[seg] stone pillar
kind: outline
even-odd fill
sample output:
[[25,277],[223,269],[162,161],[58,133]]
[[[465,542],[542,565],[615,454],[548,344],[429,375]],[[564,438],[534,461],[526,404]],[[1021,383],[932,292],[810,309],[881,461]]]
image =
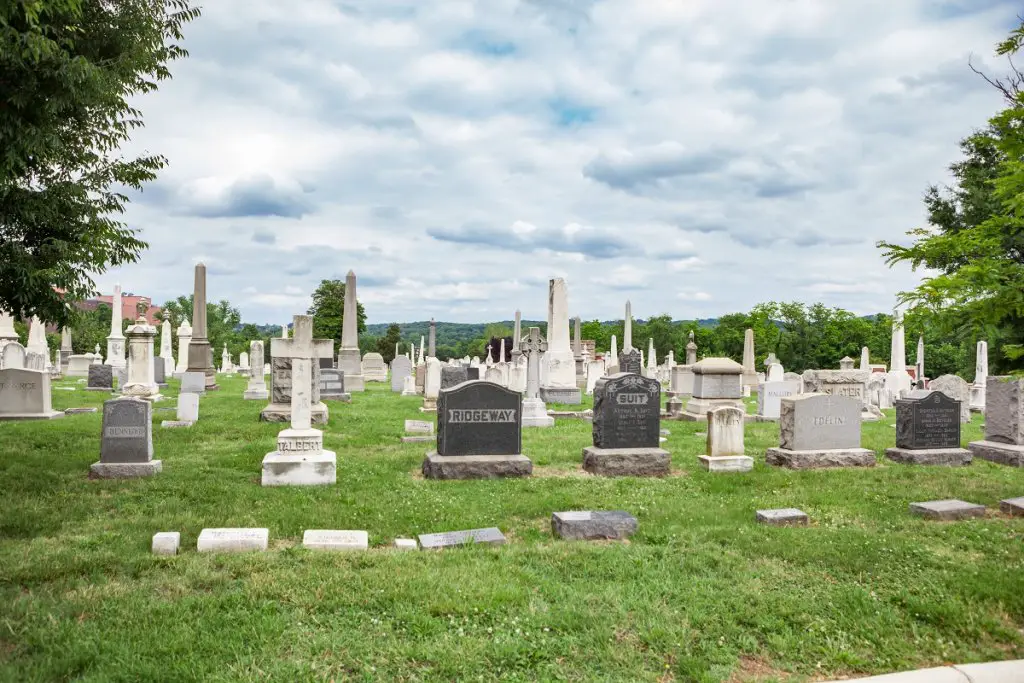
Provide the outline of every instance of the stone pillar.
[[605,364],[609,374],[611,374],[611,368],[614,367],[617,373],[618,369],[618,354],[617,339],[616,335],[611,335],[609,355],[610,355],[610,360]]
[[192,327],[186,318],[177,329],[178,343],[178,358],[176,367],[174,369],[174,374],[181,374],[187,371],[188,367],[189,350],[192,334]]
[[986,403],[986,389],[988,374],[987,341],[978,341],[976,348],[976,375],[974,381],[971,387],[970,410],[977,412],[984,412]]
[[14,328],[14,317],[4,310],[0,310],[0,349],[6,342],[19,342],[19,337]]
[[126,367],[125,350],[125,337],[123,333],[122,308],[122,296],[120,284],[115,284],[112,299],[112,314],[111,329],[107,339],[107,345],[106,364],[116,368],[122,368]]
[[61,371],[66,372],[70,357],[73,353],[72,340],[72,330],[68,327],[63,327],[61,333],[60,362]]
[[925,351],[923,335],[920,335],[918,340],[915,365],[916,373],[916,378],[918,382],[924,381],[925,376],[924,362],[925,356]]
[[746,328],[744,335],[743,360],[743,387],[755,387],[758,383],[755,362],[754,333],[751,328]]
[[859,370],[870,371],[870,354],[868,346],[863,346],[861,352],[860,361],[860,365]]
[[169,376],[173,374],[175,367],[172,345],[172,330],[170,321],[165,319],[161,326],[161,334],[160,353],[159,357],[164,364],[165,368],[165,376]]
[[362,364],[359,350],[358,331],[357,288],[355,273],[351,269],[346,276],[341,345],[338,358],[338,368],[344,372],[344,377],[346,393],[365,391],[365,384],[362,372]]
[[428,342],[429,343],[427,356],[431,357],[436,357],[436,323],[433,318],[430,320]]
[[893,320],[893,327],[889,370],[893,372],[906,370],[905,342],[905,332],[903,324],[903,314],[898,309],[894,311]]
[[148,324],[145,318],[140,315],[135,324],[128,328],[128,361],[127,365],[128,377],[125,386],[121,388],[121,393],[126,396],[131,396],[151,400],[160,400],[159,388],[155,380],[154,361],[154,342],[156,335],[156,328]]
[[694,340],[694,331],[689,331],[689,340],[686,346],[686,361],[685,365],[691,366],[697,363],[697,346]]
[[45,326],[37,316],[33,316],[30,323],[26,351],[30,353],[38,354],[46,359],[41,370],[50,371],[52,366],[45,330]]
[[646,367],[647,373],[647,377],[651,379],[656,379],[657,369],[657,360],[656,351],[653,338],[649,338],[649,343],[647,355],[647,363]]
[[216,382],[216,374],[213,364],[213,353],[211,345],[207,337],[206,266],[202,263],[198,263],[195,267],[193,311],[192,324],[193,334],[189,346],[188,372],[201,372],[205,375],[206,391],[210,391],[220,389]]
[[628,353],[633,348],[632,343],[632,322],[631,303],[628,299],[625,305],[624,326],[623,351],[624,353]]
[[515,312],[514,320],[513,339],[513,346],[511,350],[511,358],[514,362],[522,355],[520,348],[520,343],[522,334],[521,327],[521,312],[517,309]]
[[567,286],[563,279],[556,278],[549,281],[549,316],[551,320],[551,329],[548,336],[548,350],[546,354],[547,372],[546,382],[541,388],[541,397],[546,402],[577,404],[581,403],[581,392],[577,384],[574,358],[570,345]]

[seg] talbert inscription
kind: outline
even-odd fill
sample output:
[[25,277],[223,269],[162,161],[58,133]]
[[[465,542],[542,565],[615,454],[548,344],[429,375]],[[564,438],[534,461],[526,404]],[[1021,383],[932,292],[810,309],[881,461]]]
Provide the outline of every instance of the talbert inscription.
[[322,448],[322,439],[314,436],[308,437],[288,437],[278,440],[278,451],[284,453],[319,452]]

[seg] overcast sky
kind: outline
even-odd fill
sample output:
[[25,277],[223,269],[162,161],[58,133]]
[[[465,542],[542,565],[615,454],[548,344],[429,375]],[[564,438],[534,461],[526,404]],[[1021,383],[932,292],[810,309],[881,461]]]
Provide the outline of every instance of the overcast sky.
[[946,182],[959,140],[1001,108],[1000,96],[968,68],[968,59],[997,76],[1007,72],[993,48],[1015,26],[1019,3],[990,0],[409,0],[209,0],[201,18],[186,27],[189,58],[172,64],[174,79],[139,101],[147,124],[127,150],[163,153],[171,162],[158,181],[134,199],[126,220],[151,244],[139,264],[105,273],[97,281],[106,293],[116,281],[159,302],[192,291],[192,264],[206,261],[210,300],[226,298],[241,309],[246,322],[283,322],[304,311],[318,282],[354,270],[370,322],[437,320],[471,322],[508,319],[518,307],[527,318],[545,319],[548,277],[567,278],[571,311],[588,319],[618,318],[628,297],[636,316],[713,317],[769,300],[821,301],[865,314],[892,309],[895,292],[916,282],[908,268],[887,269],[873,243],[898,238],[924,221],[922,194],[929,183]]

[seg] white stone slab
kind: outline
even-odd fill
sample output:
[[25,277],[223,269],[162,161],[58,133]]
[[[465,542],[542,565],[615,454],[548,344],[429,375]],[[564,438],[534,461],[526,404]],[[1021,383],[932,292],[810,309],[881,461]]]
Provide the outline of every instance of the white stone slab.
[[404,427],[406,433],[430,434],[434,434],[434,423],[430,421],[412,420],[405,420]]
[[398,550],[418,550],[418,544],[415,539],[395,538],[393,543],[393,547]]
[[725,456],[711,457],[704,455],[698,458],[703,468],[710,472],[750,472],[753,468],[753,458],[746,456]]
[[265,528],[208,528],[201,531],[197,543],[197,552],[242,552],[255,550],[266,551],[269,538],[269,530]]
[[303,537],[303,547],[308,549],[337,551],[358,550],[366,550],[368,546],[368,532],[364,530],[305,530]]
[[180,532],[157,532],[152,539],[152,553],[159,555],[176,555],[180,545]]

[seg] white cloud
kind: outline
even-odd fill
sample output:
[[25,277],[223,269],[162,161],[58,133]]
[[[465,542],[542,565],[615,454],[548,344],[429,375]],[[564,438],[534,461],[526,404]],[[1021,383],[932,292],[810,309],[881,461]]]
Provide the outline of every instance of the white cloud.
[[370,321],[508,319],[517,307],[527,317],[544,319],[548,277],[567,278],[572,311],[588,319],[618,317],[628,296],[638,317],[666,312],[682,318],[746,310],[761,300],[819,300],[864,314],[891,308],[896,291],[912,286],[919,275],[885,266],[873,244],[923,224],[922,191],[949,178],[945,167],[959,155],[957,142],[1001,108],[999,95],[968,70],[967,55],[997,75],[1004,66],[983,59],[1014,25],[1019,8],[1012,2],[940,3],[923,0],[828,3],[811,0],[765,3],[748,0],[590,0],[578,3],[525,0],[449,0],[439,3],[388,0],[340,5],[329,0],[217,0],[186,30],[189,59],[172,65],[173,79],[139,101],[147,122],[127,150],[163,153],[171,164],[131,207],[127,219],[152,246],[140,262],[101,276],[106,289],[116,281],[161,300],[192,290],[191,263],[203,258],[209,267],[208,296],[238,303],[247,321],[279,321],[304,310],[317,283],[355,269]]

